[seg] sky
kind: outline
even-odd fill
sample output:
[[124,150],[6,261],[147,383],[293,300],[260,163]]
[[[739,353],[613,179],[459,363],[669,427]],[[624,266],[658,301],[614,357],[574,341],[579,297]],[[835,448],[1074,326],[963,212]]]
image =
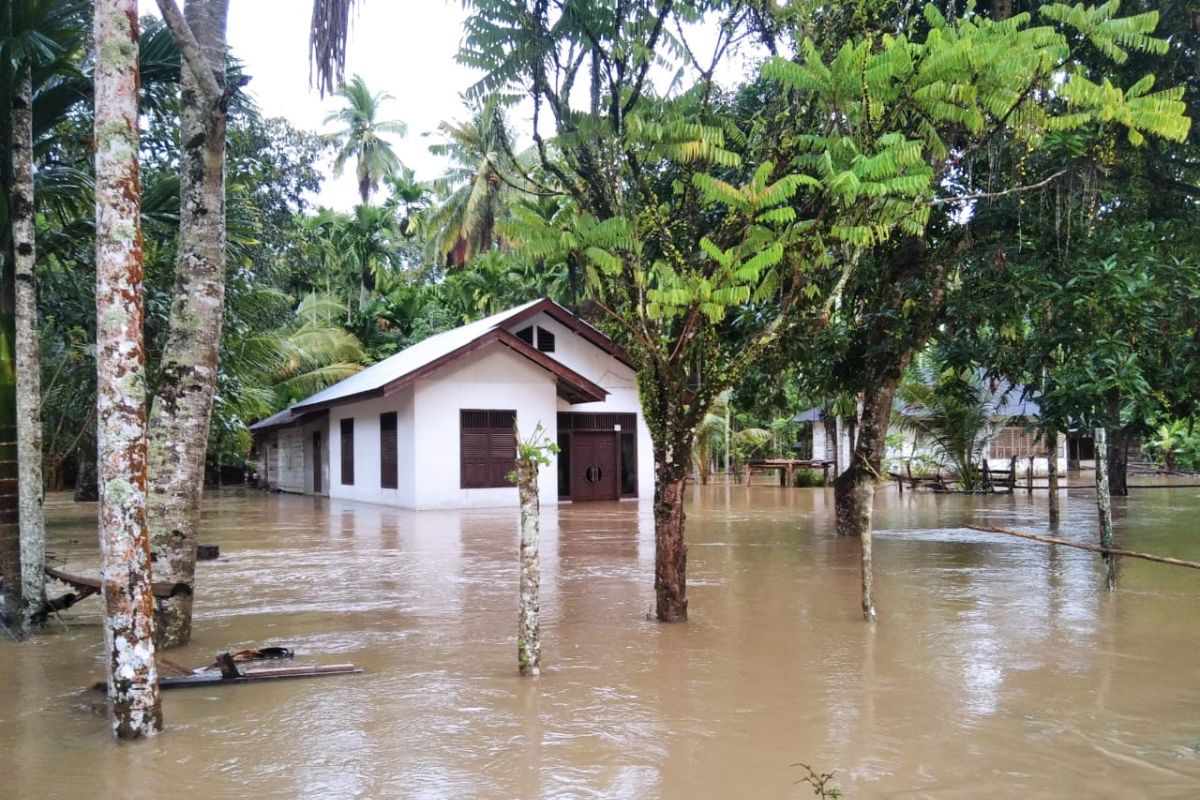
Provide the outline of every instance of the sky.
[[[373,92],[387,92],[394,98],[383,105],[381,119],[400,119],[408,125],[408,136],[392,142],[401,161],[415,171],[418,179],[427,180],[440,176],[446,162],[428,152],[429,144],[439,140],[432,134],[440,121],[467,117],[460,95],[473,81],[473,72],[455,63],[465,15],[461,2],[443,0],[360,0],[353,11],[346,66],[346,78],[359,73]],[[315,89],[309,89],[308,37],[311,9],[310,0],[231,0],[229,9],[228,40],[232,53],[243,62],[245,72],[253,78],[246,89],[266,116],[283,116],[299,128],[326,132],[336,127],[322,124],[326,115],[342,105],[337,97],[321,99]],[[317,201],[341,210],[351,209],[358,199],[351,163],[340,180],[330,174]],[[154,3],[143,1],[144,11],[152,10]]]
[[[428,152],[429,145],[442,140],[436,132],[439,122],[469,117],[461,96],[480,76],[455,61],[467,15],[460,0],[358,0],[352,13],[346,63],[346,79],[359,73],[373,93],[385,92],[393,97],[382,106],[380,120],[402,120],[408,127],[407,137],[391,140],[398,157],[421,180],[435,179],[444,173],[447,161]],[[246,90],[266,117],[283,116],[300,129],[322,132],[337,130],[336,124],[324,125],[325,116],[344,105],[338,97],[321,98],[309,85],[308,35],[312,0],[230,0],[227,36],[229,47],[251,79]],[[340,210],[350,210],[359,201],[352,163],[341,177],[333,177],[331,165],[316,202]],[[517,105],[509,114],[520,147],[528,145],[531,103]],[[705,52],[714,35],[701,26],[692,30],[697,53]],[[732,82],[748,68],[735,58],[721,77]],[[141,13],[158,15],[154,0],[142,0]],[[670,83],[670,72],[651,77],[654,83]]]

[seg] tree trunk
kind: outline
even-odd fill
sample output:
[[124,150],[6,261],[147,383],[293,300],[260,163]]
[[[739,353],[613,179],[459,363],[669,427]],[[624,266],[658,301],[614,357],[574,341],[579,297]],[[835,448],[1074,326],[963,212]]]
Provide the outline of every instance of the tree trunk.
[[76,476],[73,496],[74,502],[96,502],[99,498],[99,494],[95,463],[85,447],[78,450]]
[[656,445],[656,479],[654,503],[656,557],[655,580],[657,618],[664,622],[682,622],[687,620],[686,573],[687,548],[684,538],[684,490],[685,482],[682,471],[666,459],[660,448]]
[[114,734],[120,738],[139,738],[160,731],[162,719],[155,655],[150,549],[146,523],[145,352],[143,348],[143,275],[138,166],[138,21],[136,0],[96,0],[94,20],[95,50],[95,146],[98,459],[101,497],[99,518],[105,643],[108,654],[108,691]]
[[1059,503],[1058,458],[1058,432],[1053,430],[1050,434],[1050,447],[1048,451],[1048,521],[1051,526],[1055,526],[1059,523],[1060,513]]
[[908,359],[904,359],[894,377],[889,377],[880,382],[876,392],[867,391],[863,398],[862,420],[858,428],[857,439],[848,469],[835,479],[835,502],[837,531],[838,535],[856,536],[861,538],[862,608],[865,621],[875,622],[876,614],[873,598],[872,531],[873,498],[881,471],[886,445],[886,438],[891,418],[893,397]]
[[34,217],[34,191],[31,69],[26,65],[18,76],[12,102],[12,153],[14,178],[11,193],[10,215],[15,256],[16,297],[15,302],[16,393],[19,476],[21,579],[25,624],[30,624],[35,613],[41,610],[45,600],[45,528],[43,512],[43,491],[41,390],[35,269],[36,255]]
[[[1113,430],[1108,440],[1106,449],[1110,491],[1112,496],[1128,496],[1127,474],[1128,468],[1128,445],[1130,437],[1129,433],[1124,429]],[[1100,444],[1097,444],[1097,459],[1099,459]]]
[[518,644],[518,662],[520,674],[534,676],[540,675],[540,606],[539,593],[540,581],[538,463],[537,459],[519,458],[517,464],[517,480],[519,492],[521,520],[520,553],[521,566],[519,605]]
[[[1109,551],[1113,546],[1113,528],[1110,497],[1109,470],[1107,460],[1107,430],[1098,427],[1095,431],[1095,450],[1097,501],[1100,530],[1101,546]],[[1107,587],[1111,591],[1115,588],[1116,566],[1115,557],[1106,553],[1107,572],[1106,579]]]
[[[197,531],[212,403],[215,390],[223,316],[225,261],[225,201],[224,178],[226,115],[224,96],[211,98],[204,89],[205,81],[195,75],[185,52],[181,89],[181,221],[169,330],[159,372],[149,429],[151,489],[149,517],[159,579],[194,585]],[[227,0],[189,0],[184,13],[203,63],[222,90],[224,86]],[[159,644],[165,648],[181,645],[190,639],[193,595],[188,593],[160,602],[158,624]],[[171,27],[181,51],[190,44],[175,26]]]

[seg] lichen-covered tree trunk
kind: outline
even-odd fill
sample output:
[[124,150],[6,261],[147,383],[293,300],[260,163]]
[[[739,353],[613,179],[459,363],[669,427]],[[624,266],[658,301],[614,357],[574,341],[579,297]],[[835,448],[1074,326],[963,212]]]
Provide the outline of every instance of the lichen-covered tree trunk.
[[[1110,494],[1107,432],[1105,428],[1095,428],[1095,448],[1097,503],[1100,532],[1101,546],[1107,550],[1113,548],[1113,529]],[[1115,587],[1116,579],[1116,559],[1110,552],[1104,555],[1107,567],[1106,581],[1107,587],[1111,592]]]
[[655,539],[656,547],[655,570],[656,618],[664,622],[682,622],[687,620],[688,604],[686,592],[686,571],[687,549],[684,534],[685,525],[684,494],[686,470],[672,459],[666,458],[666,451],[655,444],[656,480],[654,500]]
[[[1106,452],[1110,491],[1112,496],[1128,496],[1128,485],[1127,481],[1128,465],[1128,450],[1130,435],[1126,429],[1119,428],[1112,431],[1107,440]],[[1097,442],[1097,460],[1099,460],[1100,446]]]
[[1047,456],[1048,464],[1048,520],[1051,525],[1057,525],[1060,517],[1058,466],[1058,431],[1053,431],[1048,434],[1050,444]]
[[[197,531],[207,443],[217,376],[219,346],[223,321],[225,262],[225,204],[224,171],[226,128],[226,97],[210,95],[212,80],[197,75],[191,64],[200,64],[224,91],[227,0],[190,0],[185,9],[186,26],[194,40],[189,42],[178,21],[167,20],[184,56],[181,95],[180,233],[168,333],[157,380],[149,430],[151,488],[149,514],[157,572],[162,579],[194,585]],[[192,595],[186,592],[159,605],[159,643],[164,648],[185,644],[191,637]]]
[[873,593],[872,526],[873,499],[880,477],[892,407],[892,400],[899,382],[899,376],[907,366],[908,358],[905,358],[893,375],[879,381],[875,390],[864,393],[862,417],[857,440],[847,469],[835,481],[835,514],[838,535],[859,537],[861,541],[861,596],[864,619],[874,623],[876,616]]
[[98,474],[100,481],[100,535],[105,644],[108,654],[108,693],[115,736],[135,739],[158,732],[163,725],[156,668],[149,537],[146,522],[146,465],[145,352],[143,346],[143,275],[138,166],[138,21],[136,0],[96,0],[94,20],[95,52],[95,143]]
[[540,674],[541,643],[540,638],[540,602],[539,598],[540,582],[538,464],[537,459],[519,458],[517,464],[517,480],[520,504],[520,554],[521,568],[519,592],[518,659],[520,675],[536,676]]
[[19,476],[21,584],[25,624],[30,624],[35,613],[42,608],[45,598],[44,560],[45,556],[45,529],[43,511],[42,428],[40,370],[35,269],[36,255],[34,217],[34,197],[32,101],[31,69],[26,65],[18,75],[12,101],[12,153],[14,181],[11,191],[10,214],[14,250],[16,289],[15,308],[16,394]]

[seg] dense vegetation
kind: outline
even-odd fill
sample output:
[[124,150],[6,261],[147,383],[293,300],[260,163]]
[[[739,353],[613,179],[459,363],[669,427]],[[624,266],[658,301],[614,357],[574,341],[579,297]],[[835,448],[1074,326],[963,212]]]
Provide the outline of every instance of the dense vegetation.
[[[976,485],[980,413],[959,390],[982,375],[1040,392],[1044,431],[1106,428],[1115,492],[1124,491],[1124,458],[1135,441],[1171,469],[1196,466],[1195,399],[1200,390],[1200,244],[1195,224],[1200,154],[1192,118],[1200,105],[1200,30],[1183,4],[915,3],[868,0],[845,4],[660,0],[623,3],[472,0],[460,58],[480,75],[458,119],[443,122],[432,149],[451,164],[445,175],[422,181],[395,156],[393,141],[406,133],[402,102],[342,74],[347,3],[315,3],[334,27],[313,30],[320,85],[340,103],[323,135],[264,117],[247,98],[236,55],[210,77],[180,35],[183,19],[143,19],[138,52],[146,371],[153,458],[155,425],[179,411],[180,375],[204,363],[189,363],[189,269],[217,269],[206,278],[221,306],[211,423],[190,411],[208,432],[205,460],[210,481],[241,475],[250,455],[249,424],[424,337],[532,298],[549,296],[590,318],[638,360],[644,417],[655,441],[658,617],[685,619],[684,480],[755,457],[791,453],[798,411],[819,405],[854,431],[854,454],[837,487],[839,532],[863,536],[864,563],[869,562],[870,499],[881,471],[896,392],[956,429],[942,447],[968,489]],[[35,266],[19,288],[37,287],[36,315],[18,311],[6,344],[31,331],[40,363],[45,485],[91,497],[97,458],[94,78],[100,54],[90,39],[91,3],[7,0],[0,91],[12,113],[0,133],[15,153],[27,127],[37,182],[25,188],[15,159],[4,165],[4,274]],[[196,224],[197,164],[223,163],[219,230]],[[347,212],[315,206],[326,171],[354,170],[360,202]],[[530,148],[511,122],[510,104],[523,95],[533,106]],[[910,367],[923,351],[953,380],[928,380]],[[735,52],[750,65],[743,77],[721,80]],[[184,134],[205,114],[204,135]]]

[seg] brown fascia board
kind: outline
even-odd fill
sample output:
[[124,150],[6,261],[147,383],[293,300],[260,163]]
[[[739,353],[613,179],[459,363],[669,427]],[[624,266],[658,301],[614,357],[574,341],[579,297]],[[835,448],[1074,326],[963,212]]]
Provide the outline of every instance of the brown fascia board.
[[367,390],[328,401],[309,405],[302,405],[298,404],[296,408],[305,412],[316,411],[322,411],[326,412],[333,407],[353,402],[380,397],[384,395],[383,387]]
[[544,299],[508,319],[504,324],[511,325],[519,324],[543,312],[561,324],[584,338],[592,344],[615,358],[636,372],[638,368],[624,350],[611,339],[552,300]]
[[301,407],[306,411],[324,409],[362,400],[388,396],[429,376],[441,369],[495,342],[500,342],[556,376],[560,392],[569,403],[599,402],[604,400],[609,392],[583,376],[537,350],[502,328],[496,328],[461,347],[434,360],[378,388],[335,399],[317,405]]
[[288,427],[307,424],[328,414],[328,409],[322,406],[312,408],[298,412],[294,411],[290,417],[264,427],[252,428],[252,434],[264,433]]

